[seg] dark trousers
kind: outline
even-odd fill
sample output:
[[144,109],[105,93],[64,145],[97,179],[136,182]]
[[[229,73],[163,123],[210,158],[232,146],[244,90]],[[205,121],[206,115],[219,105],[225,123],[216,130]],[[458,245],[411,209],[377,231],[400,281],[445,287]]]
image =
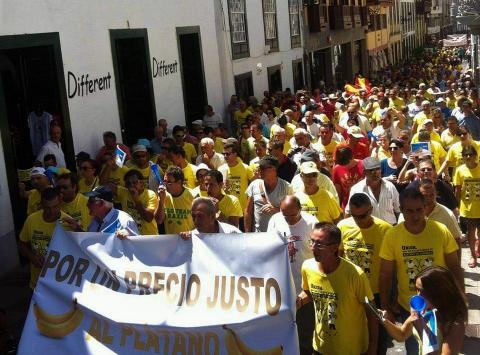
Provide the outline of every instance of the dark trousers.
[[[415,337],[412,335],[406,340],[405,345],[407,355],[418,355],[419,353],[419,348],[418,350],[419,345]],[[402,323],[410,316],[410,312],[406,310],[402,307],[400,307],[400,315]]]
[[[392,340],[385,328],[385,327],[380,324],[379,323],[378,332],[377,351],[377,355],[385,355],[387,351],[388,347]],[[380,299],[380,295],[378,294],[374,294],[374,299],[376,304],[379,309],[381,304]]]
[[300,355],[311,355],[313,351],[313,334],[315,327],[315,320],[314,307],[313,302],[309,302],[303,306],[297,311],[296,316],[297,331],[299,340]]

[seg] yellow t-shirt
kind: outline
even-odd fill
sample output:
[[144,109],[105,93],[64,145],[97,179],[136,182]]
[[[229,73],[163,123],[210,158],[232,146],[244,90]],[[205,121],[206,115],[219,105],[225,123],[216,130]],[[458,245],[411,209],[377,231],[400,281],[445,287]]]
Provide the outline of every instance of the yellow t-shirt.
[[222,154],[224,150],[224,146],[223,139],[220,137],[216,137],[214,141],[214,149],[216,153]]
[[[129,170],[130,169],[126,166],[122,166],[124,167],[119,167],[114,170],[115,171],[110,171],[109,178],[107,182],[118,186],[125,186],[124,177],[124,176]],[[105,166],[102,169],[102,173],[105,168]]]
[[190,189],[185,188],[182,194],[178,197],[174,197],[168,193],[166,194],[165,203],[165,219],[164,223],[166,234],[179,234],[180,232],[184,232],[192,230],[195,228],[191,214],[191,208],[194,197]]
[[313,347],[317,352],[330,355],[356,355],[366,352],[368,345],[368,333],[367,320],[364,307],[365,297],[372,300],[373,296],[367,277],[363,271],[352,263],[341,258],[340,263],[335,271],[327,275],[319,271],[315,259],[307,259],[302,266],[302,288],[310,292],[313,300],[315,312],[315,327],[313,343]]
[[441,143],[445,150],[449,150],[454,144],[460,141],[460,137],[459,137],[456,135],[452,135],[450,131],[447,129],[443,131],[441,135]]
[[288,140],[284,142],[284,145],[283,154],[287,155],[290,150],[291,150],[291,146],[289,141]]
[[[29,243],[34,254],[46,257],[47,250],[57,222],[46,222],[43,218],[43,209],[32,213],[27,217],[19,236],[20,241]],[[41,271],[41,269],[31,264],[30,267],[31,272],[30,275],[30,288],[34,289]],[[69,217],[63,212],[61,212],[60,218]]]
[[193,144],[186,142],[185,142],[183,146],[183,148],[185,152],[186,157],[185,158],[189,163],[193,163],[196,161],[197,153],[197,152]]
[[312,146],[316,150],[320,153],[320,156],[324,156],[326,160],[326,164],[328,169],[332,170],[334,165],[334,160],[333,158],[334,152],[338,143],[332,139],[330,143],[328,145],[324,146],[321,142],[321,140],[320,140]]
[[[120,186],[117,189],[117,195],[118,199],[122,205],[123,210],[127,213],[134,219],[137,224],[138,229],[141,235],[158,235],[158,231],[157,224],[154,217],[150,222],[145,221],[138,211],[135,207],[135,204],[127,188]],[[152,191],[147,189],[143,189],[145,190],[140,194],[139,198],[143,206],[147,208],[151,209],[155,211],[158,206],[158,199],[157,195]]]
[[245,122],[245,120],[248,116],[252,115],[252,112],[247,109],[243,112],[239,110],[235,111],[234,116],[234,118],[238,125],[239,125]]
[[452,110],[456,108],[457,100],[456,98],[451,98],[447,97],[446,102],[447,107],[451,109]]
[[63,202],[62,211],[64,212],[73,218],[78,222],[79,222],[83,230],[86,231],[91,222],[92,218],[89,213],[89,210],[87,206],[88,198],[82,194],[78,193],[72,202],[67,203]]
[[[440,136],[437,132],[433,131],[430,134],[430,140],[436,141],[437,142],[441,144],[442,144],[442,140]],[[418,133],[416,133],[412,138],[411,143],[418,143],[419,141],[418,137]]]
[[98,177],[95,177],[95,178],[91,184],[89,185],[87,184],[83,178],[79,179],[78,184],[78,193],[82,193],[81,194],[89,192],[99,185],[99,181]]
[[30,190],[28,197],[27,208],[27,215],[29,215],[33,213],[42,209],[41,202],[41,193],[36,189],[32,189],[34,190]]
[[432,265],[446,267],[444,255],[456,252],[458,246],[449,230],[441,223],[431,220],[426,220],[426,227],[420,234],[412,234],[406,230],[403,222],[390,229],[386,234],[383,241],[380,252],[380,258],[390,261],[394,261],[397,270],[398,290],[398,303],[406,310],[410,310],[409,301],[410,297],[416,294],[415,281],[417,274],[427,267]]
[[238,198],[232,195],[222,195],[224,196],[218,203],[218,208],[221,213],[226,217],[243,217],[243,211],[240,202]]
[[424,121],[428,119],[431,119],[431,114],[426,114],[422,111],[413,117],[413,122],[417,124],[417,132],[421,129],[422,129]]
[[302,207],[302,211],[306,212],[316,217],[319,222],[328,222],[333,223],[334,220],[340,217],[341,211],[339,204],[335,198],[330,192],[323,189],[319,188],[317,192],[312,195],[308,195],[304,192],[300,192],[296,195],[299,199]]
[[382,147],[380,146],[375,147],[377,148],[372,149],[371,156],[372,157],[373,157],[380,161],[384,159],[387,159],[391,157],[391,155],[390,151],[386,150]]
[[390,224],[378,218],[373,217],[374,223],[369,228],[363,229],[359,228],[352,217],[339,221],[338,226],[342,233],[342,242],[339,249],[344,250],[344,257],[362,269],[369,279],[372,292],[375,294],[379,292],[379,283],[380,261],[379,253],[382,242],[386,232],[392,228]]
[[245,192],[248,186],[249,180],[253,179],[253,171],[247,165],[240,161],[233,167],[229,167],[227,163],[219,167],[219,171],[221,172],[224,177],[225,185],[225,193],[236,197],[239,199],[242,209],[245,210],[247,202],[247,196]]
[[460,209],[460,214],[462,217],[473,218],[480,218],[480,165],[473,169],[470,169],[464,164],[457,168],[453,180],[453,184],[456,186],[462,186],[461,192]]
[[191,189],[195,188],[197,185],[196,178],[195,173],[196,175],[196,166],[193,165],[189,163],[185,168],[182,168],[185,180],[184,183],[185,186]]
[[[448,151],[446,155],[446,161],[450,164],[448,165],[456,168],[465,163],[463,162],[462,151],[464,147],[462,146],[461,142],[457,142],[452,145]],[[480,152],[480,142],[478,141],[471,140],[469,145],[471,145],[479,154]]]
[[390,99],[390,107],[394,107],[398,110],[400,110],[404,107],[406,106],[404,99],[400,97],[397,97],[393,99]]
[[378,125],[380,122],[382,117],[382,113],[386,111],[385,109],[381,109],[377,103],[377,108],[375,108],[371,115],[370,123],[371,122],[376,122]]

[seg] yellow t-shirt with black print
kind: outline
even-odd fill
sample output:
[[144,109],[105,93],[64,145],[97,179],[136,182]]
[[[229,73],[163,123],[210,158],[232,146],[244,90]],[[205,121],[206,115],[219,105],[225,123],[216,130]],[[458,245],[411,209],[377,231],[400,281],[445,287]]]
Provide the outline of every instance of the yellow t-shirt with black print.
[[253,179],[253,172],[250,167],[249,167],[240,160],[235,166],[231,167],[226,164],[224,164],[218,168],[224,177],[225,185],[225,193],[236,197],[239,199],[242,209],[245,210],[247,202],[247,196],[245,192],[248,186],[249,180]]
[[458,251],[458,245],[449,230],[441,223],[431,220],[426,220],[426,225],[424,229],[421,233],[415,234],[410,233],[405,227],[403,222],[393,227],[386,233],[380,251],[380,258],[394,262],[397,271],[398,289],[398,303],[406,310],[410,310],[409,301],[410,297],[416,294],[415,278],[421,271],[430,266],[439,266],[446,267],[445,259],[445,255]]
[[319,222],[328,222],[333,223],[334,220],[340,217],[341,211],[339,204],[334,196],[330,192],[323,189],[319,188],[317,192],[311,195],[307,195],[305,192],[301,192],[297,193],[297,196],[300,201],[302,211],[306,212],[316,217]]
[[194,229],[193,220],[191,214],[191,209],[194,196],[191,190],[186,187],[180,196],[174,197],[169,193],[166,194],[165,203],[165,221],[164,219],[165,230],[167,234],[178,234],[181,232],[186,232]]
[[[120,186],[117,189],[117,197],[121,204],[124,211],[130,215],[135,221],[137,223],[138,229],[141,235],[158,235],[157,223],[154,217],[150,222],[145,221],[137,209],[128,189],[124,187]],[[148,189],[144,189],[144,191],[140,194],[139,198],[141,202],[144,207],[156,211],[159,202],[156,193]]]
[[334,355],[356,355],[366,352],[368,345],[368,333],[367,320],[364,307],[365,299],[374,300],[367,276],[359,267],[340,257],[340,263],[334,272],[327,274],[320,272],[315,259],[307,259],[302,266],[302,288],[311,294],[315,312],[315,327],[313,343],[314,350],[323,354]]
[[[20,241],[27,243],[30,243],[31,249],[35,255],[46,257],[48,247],[54,231],[57,221],[51,222],[46,222],[43,218],[43,210],[41,210],[33,213],[27,217],[19,236]],[[41,268],[37,267],[30,263],[30,288],[34,289],[41,271]],[[69,217],[63,212],[61,212],[60,218]]]
[[86,231],[91,222],[92,218],[89,213],[89,210],[87,206],[88,199],[84,194],[77,193],[73,201],[67,203],[63,202],[62,207],[62,211],[64,212],[76,220],[81,226],[84,231]]
[[28,197],[27,208],[27,215],[29,215],[33,213],[42,209],[41,202],[41,193],[36,189],[32,189],[34,190],[30,190]]
[[374,294],[379,292],[379,283],[380,259],[379,255],[382,242],[386,232],[392,228],[390,224],[378,218],[373,217],[373,224],[368,228],[362,228],[358,227],[354,219],[351,217],[338,222],[338,226],[342,233],[342,241],[340,246],[340,250],[344,250],[344,257],[362,269],[369,279],[371,288]]
[[457,168],[453,180],[453,184],[456,186],[462,186],[460,202],[460,216],[468,218],[480,218],[480,165],[470,170],[465,164]]
[[221,213],[226,217],[243,217],[243,211],[240,202],[237,197],[230,195],[223,195],[223,197],[218,203],[218,208]]

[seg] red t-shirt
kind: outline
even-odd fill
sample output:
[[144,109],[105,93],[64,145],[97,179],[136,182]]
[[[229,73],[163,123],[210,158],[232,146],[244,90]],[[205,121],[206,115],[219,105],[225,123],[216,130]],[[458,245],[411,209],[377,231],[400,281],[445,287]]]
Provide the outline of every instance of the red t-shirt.
[[335,185],[340,187],[339,196],[341,204],[343,210],[348,202],[350,190],[353,185],[364,178],[364,172],[363,163],[360,159],[356,165],[350,168],[340,165],[334,165],[332,173],[332,180]]
[[347,142],[344,142],[337,145],[334,152],[334,160],[336,157],[336,153],[339,148],[344,147],[350,147],[352,150],[353,154],[353,158],[356,159],[362,160],[365,158],[370,156],[370,152],[368,146],[362,142],[358,142],[354,147],[350,146],[349,146]]

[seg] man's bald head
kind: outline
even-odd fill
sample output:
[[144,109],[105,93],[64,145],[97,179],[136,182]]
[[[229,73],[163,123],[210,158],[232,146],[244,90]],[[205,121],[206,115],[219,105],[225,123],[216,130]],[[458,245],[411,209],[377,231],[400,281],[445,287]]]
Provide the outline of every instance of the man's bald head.
[[280,210],[284,217],[286,221],[289,225],[293,225],[297,223],[301,218],[301,204],[299,199],[295,196],[287,195],[281,202],[280,206]]

